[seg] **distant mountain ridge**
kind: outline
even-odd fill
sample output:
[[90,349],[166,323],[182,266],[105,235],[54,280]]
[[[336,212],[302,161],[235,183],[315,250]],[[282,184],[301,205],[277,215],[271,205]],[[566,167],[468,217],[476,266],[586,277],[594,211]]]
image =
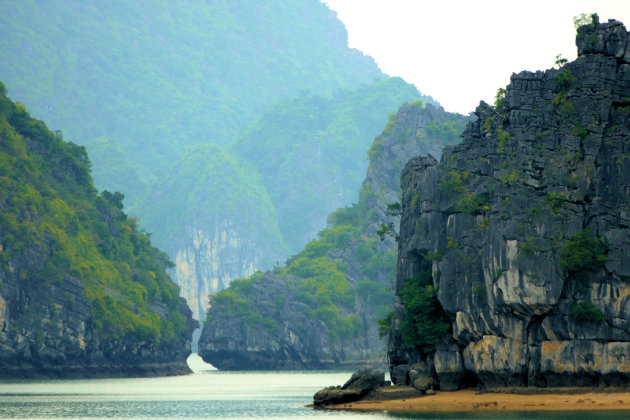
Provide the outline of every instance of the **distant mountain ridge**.
[[[13,65],[0,68],[0,77],[10,88],[14,97],[28,105],[34,115],[47,121],[51,127],[62,128],[67,139],[84,144],[96,138],[107,137],[117,142],[128,154],[144,182],[151,182],[178,157],[183,147],[208,142],[226,144],[268,107],[281,99],[293,97],[305,90],[327,95],[340,88],[354,88],[385,77],[371,58],[348,48],[345,27],[325,5],[316,0],[301,2],[278,0],[259,2],[240,0],[184,3],[161,0],[118,1],[106,3],[94,0],[56,0],[46,1],[26,0],[18,3],[4,2],[0,5],[0,48]],[[103,184],[103,188],[127,192],[125,186]],[[94,155],[94,166],[99,167],[100,157]]]

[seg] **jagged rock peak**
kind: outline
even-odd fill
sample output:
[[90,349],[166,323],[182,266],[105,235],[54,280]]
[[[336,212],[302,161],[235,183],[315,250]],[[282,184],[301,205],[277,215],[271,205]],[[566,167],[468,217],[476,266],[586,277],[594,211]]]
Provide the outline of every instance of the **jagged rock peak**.
[[578,56],[582,56],[586,54],[601,54],[621,59],[626,62],[630,62],[630,38],[623,23],[610,18],[607,23],[601,24],[591,24],[585,25],[579,28],[576,38],[576,44],[578,48]]

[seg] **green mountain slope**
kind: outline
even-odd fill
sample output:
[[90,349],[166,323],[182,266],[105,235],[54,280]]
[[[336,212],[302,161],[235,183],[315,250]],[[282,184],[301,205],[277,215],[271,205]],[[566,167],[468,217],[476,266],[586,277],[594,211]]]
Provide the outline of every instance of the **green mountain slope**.
[[134,208],[138,201],[142,199],[145,192],[146,185],[143,183],[142,178],[136,171],[136,167],[120,144],[108,138],[102,137],[89,142],[86,147],[90,152],[90,159],[92,163],[92,176],[96,185],[105,190],[116,191],[118,186],[125,185],[125,204],[126,208]]
[[138,229],[136,221],[122,213],[122,194],[105,192],[98,195],[92,184],[89,161],[84,148],[64,141],[59,135],[49,131],[43,123],[30,117],[24,106],[7,99],[5,86],[0,83],[0,321],[3,326],[0,336],[0,376],[53,376],[181,373],[187,371],[185,361],[192,324],[190,312],[178,295],[178,288],[170,280],[165,270],[171,265],[166,254],[151,246],[148,236]]

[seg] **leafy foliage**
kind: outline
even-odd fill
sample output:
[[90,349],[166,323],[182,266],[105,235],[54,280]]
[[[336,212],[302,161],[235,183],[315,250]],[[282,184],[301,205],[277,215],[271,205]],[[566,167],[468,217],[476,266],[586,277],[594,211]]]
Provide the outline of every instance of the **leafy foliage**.
[[488,201],[487,197],[483,195],[478,195],[470,193],[465,193],[460,200],[455,203],[456,210],[462,212],[472,214],[476,214],[476,213],[489,210]]
[[442,140],[444,145],[456,144],[458,141],[465,128],[466,122],[462,118],[457,120],[446,120],[441,122],[429,121],[427,122],[426,127],[427,135]]
[[[381,250],[377,247],[376,239],[366,236],[367,222],[364,216],[366,212],[364,200],[349,207],[339,209],[330,214],[327,227],[319,232],[317,239],[308,243],[301,252],[287,260],[285,266],[274,268],[273,273],[283,278],[294,299],[307,305],[309,318],[324,322],[328,329],[330,339],[334,341],[354,338],[363,333],[365,326],[358,311],[357,304],[365,311],[365,315],[376,321],[386,315],[393,300],[393,290],[381,282],[372,280],[381,276],[393,276],[396,259],[395,253]],[[214,295],[211,299],[211,304],[216,312],[239,315],[254,321],[254,315],[246,311],[254,307],[249,292],[240,286],[238,282],[231,284],[229,288]],[[361,277],[354,284],[350,282],[348,274],[350,267],[335,255],[349,250],[354,255],[359,266]]]
[[589,229],[585,229],[570,237],[566,242],[561,252],[560,264],[572,275],[578,277],[586,277],[603,269],[607,259],[608,246],[605,240],[596,237],[593,231]]
[[573,22],[576,30],[585,25],[595,25],[599,24],[599,18],[598,14],[594,13],[582,13],[573,17]]
[[507,109],[507,105],[505,101],[505,97],[508,91],[504,88],[499,88],[495,96],[495,100],[494,107],[497,112],[498,113],[502,115],[506,113]]
[[391,330],[391,326],[393,319],[393,311],[390,311],[384,318],[377,321],[379,326],[379,335],[381,338],[389,334]]
[[401,326],[401,332],[403,340],[406,345],[416,347],[426,354],[433,353],[435,346],[449,331],[451,325],[445,313],[437,299],[432,279],[430,262],[423,262],[421,269],[413,278],[406,279],[400,294],[404,309],[404,316]]
[[558,72],[558,75],[556,81],[556,86],[562,93],[566,93],[572,86],[577,80],[577,76],[576,78],[569,69],[564,68]]
[[572,308],[569,314],[569,318],[577,322],[583,322],[598,323],[605,322],[606,318],[599,307],[590,300],[581,300]]
[[249,278],[237,279],[231,282],[231,287],[220,291],[212,295],[210,299],[210,306],[222,308],[221,316],[230,317],[236,316],[244,318],[248,325],[255,327],[260,326],[270,333],[277,329],[278,325],[276,320],[268,316],[252,311],[253,304],[248,296],[253,284],[260,279],[262,273],[259,272]]
[[[98,196],[92,184],[89,161],[84,147],[64,142],[59,133],[50,132],[43,123],[31,117],[22,104],[13,103],[3,93],[0,97],[0,248],[0,268],[7,275],[18,275],[21,280],[35,287],[46,287],[54,282],[63,282],[66,277],[78,278],[83,285],[92,310],[92,322],[95,333],[105,339],[123,338],[145,340],[171,339],[186,334],[185,320],[178,310],[179,300],[177,287],[170,281],[165,269],[172,266],[166,254],[151,246],[149,237],[138,229],[137,222],[122,212],[123,194],[106,192]],[[151,307],[156,304],[164,307],[165,315],[161,316]]]
[[561,56],[563,55],[559,54],[555,56],[554,67],[556,67],[559,69],[561,68],[568,63],[568,59]]

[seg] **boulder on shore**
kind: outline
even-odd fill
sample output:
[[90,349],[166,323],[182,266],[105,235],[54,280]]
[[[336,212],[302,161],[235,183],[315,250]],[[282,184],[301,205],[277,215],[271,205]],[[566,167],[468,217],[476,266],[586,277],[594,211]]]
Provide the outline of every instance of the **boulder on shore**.
[[327,387],[317,392],[314,396],[314,407],[320,407],[332,404],[338,404],[356,401],[364,397],[370,391],[384,385],[384,373],[372,368],[361,368],[351,376],[351,378],[342,386]]

